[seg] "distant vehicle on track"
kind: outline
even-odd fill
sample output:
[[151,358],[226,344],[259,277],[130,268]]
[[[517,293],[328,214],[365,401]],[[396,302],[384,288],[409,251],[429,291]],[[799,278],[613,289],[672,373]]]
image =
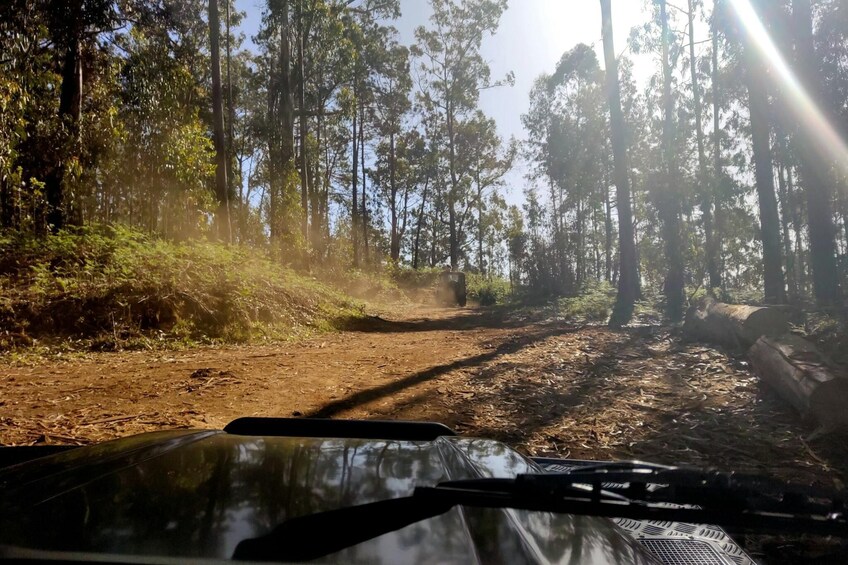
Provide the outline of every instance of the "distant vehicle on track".
[[437,299],[440,304],[451,306],[456,306],[465,307],[467,300],[466,277],[464,272],[446,270],[440,274],[437,292]]

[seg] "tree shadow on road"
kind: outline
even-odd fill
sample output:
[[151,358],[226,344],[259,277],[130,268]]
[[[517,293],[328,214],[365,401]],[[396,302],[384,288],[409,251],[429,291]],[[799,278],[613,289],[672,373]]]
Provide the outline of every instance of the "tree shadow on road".
[[[513,354],[535,343],[563,333],[576,331],[579,327],[569,324],[551,322],[544,324],[538,324],[516,336],[508,336],[506,340],[497,345],[491,345],[490,351],[426,369],[383,385],[354,393],[344,398],[332,402],[308,414],[309,417],[331,417],[343,412],[398,393],[404,390],[437,378],[459,369],[477,367],[491,362],[502,356]],[[433,320],[442,324],[455,324],[457,319],[453,317],[446,320]],[[463,328],[449,325],[447,327]]]

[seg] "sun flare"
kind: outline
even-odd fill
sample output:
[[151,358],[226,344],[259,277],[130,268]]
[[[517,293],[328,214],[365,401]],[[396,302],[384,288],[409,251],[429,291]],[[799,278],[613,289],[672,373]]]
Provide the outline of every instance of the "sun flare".
[[839,173],[843,176],[848,175],[848,145],[829,121],[790,67],[786,59],[780,51],[749,0],[731,0],[730,3],[751,40],[752,45],[756,48],[762,58],[772,68],[774,79],[788,96],[789,102],[788,107],[798,124],[807,130],[810,138],[817,140],[818,149],[822,154],[830,157]]

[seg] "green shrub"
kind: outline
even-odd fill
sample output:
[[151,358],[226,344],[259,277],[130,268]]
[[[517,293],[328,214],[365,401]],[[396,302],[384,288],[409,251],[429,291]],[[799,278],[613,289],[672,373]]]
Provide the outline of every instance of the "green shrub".
[[475,302],[483,306],[487,306],[506,303],[509,299],[511,295],[509,281],[498,277],[488,277],[475,273],[466,273],[466,281],[467,297],[470,302]]
[[559,299],[557,303],[558,314],[566,318],[583,319],[590,321],[603,321],[608,319],[615,301],[615,290],[609,283],[604,282],[588,288],[578,296]]
[[358,315],[359,307],[345,296],[323,284],[278,265],[254,250],[203,241],[173,242],[155,238],[127,228],[94,226],[42,238],[11,234],[0,239],[0,323],[7,332],[40,338],[58,336],[112,342],[115,348],[139,339],[161,339],[242,341],[266,337],[281,338],[334,325],[335,319]]

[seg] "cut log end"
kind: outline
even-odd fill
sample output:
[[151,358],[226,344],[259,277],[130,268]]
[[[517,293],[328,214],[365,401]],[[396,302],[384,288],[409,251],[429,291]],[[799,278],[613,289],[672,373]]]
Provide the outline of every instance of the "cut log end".
[[762,337],[751,347],[748,354],[754,371],[761,380],[773,388],[784,400],[788,402],[802,414],[815,420],[824,428],[831,430],[840,429],[848,429],[848,379],[835,373],[829,360],[811,343],[798,336],[792,335],[785,335],[778,338]]

